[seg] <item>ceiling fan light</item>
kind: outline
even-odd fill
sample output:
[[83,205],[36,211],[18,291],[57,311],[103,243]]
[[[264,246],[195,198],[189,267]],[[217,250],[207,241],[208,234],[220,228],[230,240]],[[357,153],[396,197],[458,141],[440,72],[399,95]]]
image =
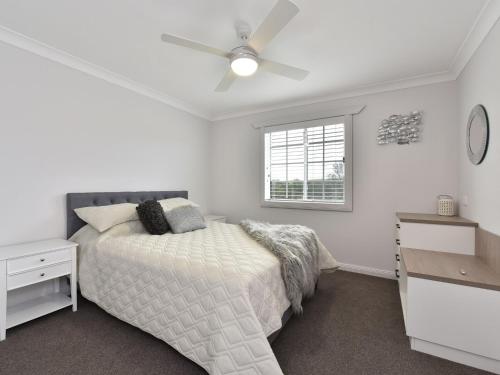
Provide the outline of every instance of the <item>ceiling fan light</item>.
[[231,68],[233,72],[239,76],[251,76],[257,71],[258,67],[258,63],[256,57],[250,54],[243,54],[235,57],[231,62]]

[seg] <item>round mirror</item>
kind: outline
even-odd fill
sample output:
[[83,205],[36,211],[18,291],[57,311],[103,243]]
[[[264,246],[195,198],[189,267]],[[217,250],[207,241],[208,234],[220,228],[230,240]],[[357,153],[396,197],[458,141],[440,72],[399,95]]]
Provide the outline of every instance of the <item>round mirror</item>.
[[476,105],[472,110],[468,120],[466,137],[468,157],[473,164],[480,164],[483,160],[487,152],[489,133],[489,126],[487,114],[485,108],[481,105]]

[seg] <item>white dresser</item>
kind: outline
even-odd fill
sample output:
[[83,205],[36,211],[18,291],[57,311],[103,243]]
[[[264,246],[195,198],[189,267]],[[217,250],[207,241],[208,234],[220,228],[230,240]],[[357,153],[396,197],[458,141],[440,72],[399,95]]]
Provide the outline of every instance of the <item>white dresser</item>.
[[[485,370],[500,374],[500,274],[480,257],[475,255],[473,238],[476,223],[460,218],[446,218],[435,215],[398,214],[396,237],[398,244],[396,252],[398,281],[406,333],[409,337],[412,349]],[[407,248],[409,243],[414,248]]]
[[[66,240],[57,239],[40,241],[0,247],[0,341],[5,339],[7,329],[63,308],[69,306],[73,307],[74,312],[77,308],[76,280],[77,268],[76,250],[77,244]],[[70,275],[70,288],[64,288],[64,284],[60,278]]]

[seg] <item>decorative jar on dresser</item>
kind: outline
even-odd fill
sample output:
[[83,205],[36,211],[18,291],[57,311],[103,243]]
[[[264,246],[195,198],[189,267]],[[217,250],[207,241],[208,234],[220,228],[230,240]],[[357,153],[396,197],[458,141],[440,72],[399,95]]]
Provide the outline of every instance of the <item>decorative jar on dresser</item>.
[[[46,240],[0,247],[0,341],[5,340],[7,329],[66,307],[72,306],[73,312],[77,310],[76,276],[77,272],[76,243],[61,239]],[[70,276],[70,287],[62,281],[65,276]]]

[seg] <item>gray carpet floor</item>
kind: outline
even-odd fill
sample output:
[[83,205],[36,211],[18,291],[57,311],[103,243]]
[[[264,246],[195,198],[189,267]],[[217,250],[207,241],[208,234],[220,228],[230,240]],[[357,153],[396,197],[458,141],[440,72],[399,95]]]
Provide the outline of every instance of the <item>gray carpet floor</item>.
[[[484,372],[410,350],[408,340],[405,336],[397,286],[395,281],[338,271],[333,274],[322,276],[316,296],[304,303],[304,314],[300,317],[292,317],[273,344],[275,354],[285,374],[290,375],[375,374],[437,374],[442,375],[487,374]],[[67,309],[8,330],[6,341],[0,343],[0,373],[17,375],[32,374],[69,374],[172,375],[206,374],[202,369],[179,354],[163,342],[109,315],[95,305],[81,298],[78,313],[73,313]]]

